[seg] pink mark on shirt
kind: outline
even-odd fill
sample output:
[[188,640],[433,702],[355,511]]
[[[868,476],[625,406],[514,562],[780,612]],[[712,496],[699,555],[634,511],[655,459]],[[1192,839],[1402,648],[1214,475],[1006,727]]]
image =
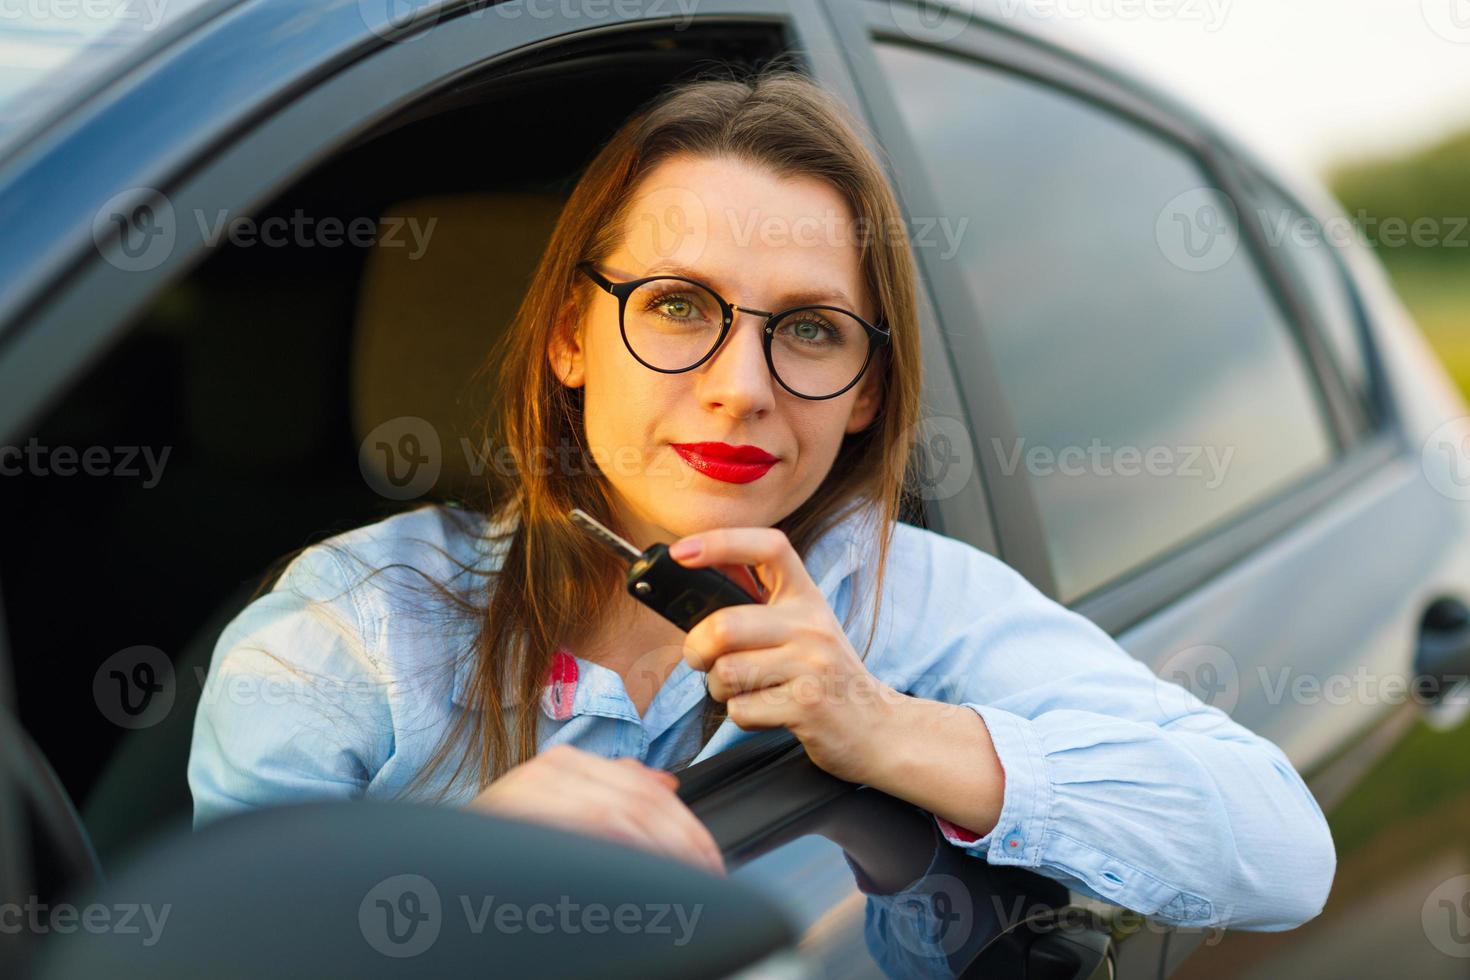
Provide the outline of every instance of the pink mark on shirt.
[[936,815],[935,818],[942,831],[951,839],[964,843],[970,843],[979,839],[980,835],[959,826]]
[[571,716],[578,677],[578,665],[573,655],[564,648],[559,648],[555,653],[549,670],[546,694],[547,702],[552,717],[557,720],[565,720]]

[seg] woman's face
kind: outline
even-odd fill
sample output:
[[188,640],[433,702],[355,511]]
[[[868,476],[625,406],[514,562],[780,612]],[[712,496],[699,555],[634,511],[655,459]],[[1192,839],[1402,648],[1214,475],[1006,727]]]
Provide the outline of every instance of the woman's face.
[[[589,307],[565,313],[566,341],[554,341],[547,355],[564,385],[583,388],[588,449],[613,488],[623,527],[639,547],[715,527],[772,526],[810,497],[828,473],[845,435],[865,428],[879,411],[880,361],[876,353],[860,381],[839,396],[823,400],[803,399],[785,390],[770,374],[763,350],[764,318],[739,311],[717,353],[694,370],[676,374],[656,373],[633,358],[620,336],[617,298],[597,289]],[[808,302],[839,306],[875,323],[878,314],[863,285],[851,211],[835,188],[816,178],[781,178],[762,168],[730,159],[683,156],[669,159],[647,174],[637,191],[622,245],[597,266],[611,280],[624,281],[680,268],[737,306],[773,312]],[[757,447],[779,460],[755,480],[734,483],[708,474],[672,447],[695,442]]]

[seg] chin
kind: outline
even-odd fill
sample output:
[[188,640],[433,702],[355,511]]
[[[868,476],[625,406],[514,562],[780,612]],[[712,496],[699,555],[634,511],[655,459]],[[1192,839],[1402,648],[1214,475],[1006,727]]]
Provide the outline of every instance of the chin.
[[730,527],[769,526],[775,522],[767,517],[768,508],[761,506],[737,506],[728,501],[716,499],[703,506],[691,500],[677,513],[671,513],[659,524],[681,537],[707,530]]

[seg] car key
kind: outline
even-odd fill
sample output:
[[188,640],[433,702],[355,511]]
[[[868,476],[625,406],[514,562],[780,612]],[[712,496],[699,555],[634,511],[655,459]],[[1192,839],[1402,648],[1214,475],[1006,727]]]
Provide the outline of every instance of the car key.
[[[580,528],[629,563],[626,581],[628,594],[687,632],[703,619],[718,609],[737,604],[755,604],[761,601],[723,573],[712,567],[694,568],[683,566],[670,556],[666,543],[656,543],[642,551],[579,508],[573,508],[568,515]],[[758,588],[760,583],[753,570],[746,566]]]

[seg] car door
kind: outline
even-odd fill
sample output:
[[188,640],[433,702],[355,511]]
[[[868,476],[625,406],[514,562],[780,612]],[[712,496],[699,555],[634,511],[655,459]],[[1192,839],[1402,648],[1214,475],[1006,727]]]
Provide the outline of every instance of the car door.
[[[1449,975],[1462,966],[1464,871],[1465,731],[1439,733],[1463,717],[1453,675],[1432,679],[1435,696],[1415,697],[1429,650],[1453,649],[1440,663],[1463,664],[1462,604],[1470,588],[1464,511],[1431,430],[1465,412],[1381,288],[1359,292],[1374,263],[1350,246],[1295,253],[1279,232],[1283,208],[1242,165],[1250,156],[1172,100],[1031,32],[1015,20],[930,4],[831,5],[863,98],[898,171],[911,220],[952,227],[918,256],[940,304],[1003,557],[1045,591],[1110,630],[1132,654],[1284,748],[1330,817],[1339,852],[1338,882],[1321,917],[1289,933],[1172,934],[1166,971],[1189,959],[1188,976],[1345,975],[1377,962],[1386,973],[1411,962],[1426,975]],[[1412,780],[1423,779],[1411,803],[1401,795]],[[1407,827],[1436,827],[1430,843]]]
[[1064,885],[1021,868],[992,866],[952,846],[938,832],[931,814],[886,794],[840,781],[814,766],[791,734],[773,729],[753,736],[726,752],[680,772],[680,794],[715,835],[737,880],[755,886],[782,905],[798,933],[804,961],[814,976],[879,977],[887,976],[1072,978],[1153,976],[1159,948],[1114,931],[1099,909],[1073,903]]

